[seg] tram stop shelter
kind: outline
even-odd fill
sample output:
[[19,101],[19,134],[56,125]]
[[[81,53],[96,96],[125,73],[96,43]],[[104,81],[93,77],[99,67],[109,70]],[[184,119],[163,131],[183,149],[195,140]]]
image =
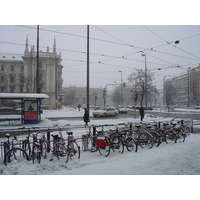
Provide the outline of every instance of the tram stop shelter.
[[49,98],[49,96],[45,94],[37,93],[0,93],[0,123],[1,125],[8,124],[36,124],[40,122],[41,122],[41,114],[42,112],[41,107],[42,99],[47,98]]

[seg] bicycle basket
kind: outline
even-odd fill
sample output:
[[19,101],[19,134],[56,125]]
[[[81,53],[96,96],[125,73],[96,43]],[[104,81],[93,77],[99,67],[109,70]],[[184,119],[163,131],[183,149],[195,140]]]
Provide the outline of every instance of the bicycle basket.
[[96,145],[99,147],[105,148],[107,144],[106,140],[104,139],[96,139]]

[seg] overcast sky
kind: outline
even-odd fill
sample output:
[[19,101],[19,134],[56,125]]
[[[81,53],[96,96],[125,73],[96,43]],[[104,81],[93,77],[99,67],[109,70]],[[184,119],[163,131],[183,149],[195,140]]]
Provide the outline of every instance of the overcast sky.
[[[46,51],[47,45],[52,52],[54,37],[56,38],[56,43],[57,53],[61,52],[63,69],[64,86],[76,85],[77,86],[86,86],[87,46],[87,24],[90,24],[90,87],[103,87],[107,84],[121,83],[121,70],[123,77],[123,82],[127,82],[128,77],[136,68],[145,69],[145,57],[141,56],[142,52],[145,53],[147,61],[147,69],[152,70],[155,74],[155,83],[157,87],[162,88],[163,78],[184,73],[187,71],[188,67],[195,67],[199,65],[200,61],[200,25],[183,25],[187,20],[180,23],[181,25],[161,25],[162,21],[157,25],[126,25],[115,25],[122,24],[121,16],[118,24],[116,20],[110,21],[110,19],[116,15],[116,10],[112,10],[109,17],[103,20],[101,24],[108,24],[106,25],[94,25],[99,24],[99,20],[87,23],[87,19],[83,22],[81,21],[84,11],[80,12],[79,17],[74,24],[79,24],[79,19],[83,25],[72,25],[73,23],[66,23],[70,20],[68,18],[65,23],[70,25],[50,25],[56,23],[52,19],[52,23],[48,20],[48,25],[40,25],[40,50]],[[0,25],[0,59],[3,55],[10,56],[22,57],[25,47],[26,35],[28,35],[29,47],[34,45],[36,51],[36,25]],[[154,11],[153,9],[148,13],[146,13],[145,18],[149,17]],[[95,6],[99,9],[91,10],[98,13],[102,6]],[[127,24],[135,24],[135,19],[133,15],[133,23],[130,23],[130,17]],[[24,22],[19,23],[15,19],[12,24],[24,24]],[[102,10],[101,15],[104,11],[108,14],[107,10]],[[180,16],[178,12],[173,16]],[[140,24],[149,24],[144,21]],[[173,13],[176,3],[171,11]],[[28,16],[26,11],[23,16]],[[176,69],[177,65],[182,67]],[[77,11],[81,11],[79,6]],[[160,19],[158,14],[156,19]],[[40,24],[45,24],[42,20]],[[159,68],[164,68],[161,70],[156,70]],[[179,44],[174,43],[178,40]],[[135,14],[136,7],[133,11]],[[8,23],[1,24],[10,24],[10,20]],[[71,8],[68,7],[67,12]],[[26,20],[25,24],[29,24]],[[176,18],[174,18],[176,23],[177,24]],[[170,20],[169,24],[172,24]]]

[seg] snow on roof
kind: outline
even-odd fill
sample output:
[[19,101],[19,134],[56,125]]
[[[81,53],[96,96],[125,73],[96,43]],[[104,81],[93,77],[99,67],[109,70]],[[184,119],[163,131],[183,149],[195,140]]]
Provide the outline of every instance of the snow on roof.
[[45,94],[37,93],[0,93],[0,98],[9,98],[13,99],[18,98],[41,98],[41,99],[45,98],[49,98],[49,96]]

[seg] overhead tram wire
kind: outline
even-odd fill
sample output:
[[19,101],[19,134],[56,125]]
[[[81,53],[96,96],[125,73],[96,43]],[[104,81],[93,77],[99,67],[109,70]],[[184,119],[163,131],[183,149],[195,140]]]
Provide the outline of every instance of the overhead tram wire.
[[[190,36],[177,40],[180,41],[181,41],[189,39],[195,37],[200,36],[200,34],[196,34],[191,36]],[[168,45],[169,43],[173,43],[176,41],[174,41],[167,43],[165,42],[164,44],[157,46],[153,47],[152,49],[158,48],[164,46]]]
[[[147,49],[145,48],[136,46],[128,44],[115,42],[107,40],[100,39],[96,38],[90,37],[90,40],[94,40],[104,42],[115,44],[129,47],[133,47],[141,49]],[[50,30],[42,28],[40,28],[40,31],[45,31],[59,34],[72,36],[77,37],[83,38],[86,39],[88,38],[86,36],[74,34],[62,32]],[[36,29],[35,27],[31,27],[22,25],[17,25],[15,26],[26,28],[32,29]]]
[[[96,38],[89,38],[91,39],[105,42],[112,43],[120,45],[123,45],[135,48],[142,49],[142,51],[149,50],[149,48],[140,47],[128,44],[124,42],[123,43],[119,43],[106,40],[104,40]],[[84,38],[86,39],[86,36],[82,36],[80,35],[67,33],[56,31],[49,30],[40,28],[41,31],[47,31],[49,32],[63,34],[73,36]],[[165,44],[164,45],[168,44],[172,44],[172,42],[169,42],[167,41],[163,38],[145,26],[144,25],[142,26],[151,32],[164,41],[165,41]],[[26,28],[32,29],[36,29],[36,27],[33,27],[21,25],[17,25],[15,26]],[[185,51],[178,47],[178,49],[183,51],[184,52],[189,54],[199,59],[199,58],[191,54],[190,53]],[[181,40],[186,39],[200,35],[200,34],[199,34],[185,38],[184,38]],[[156,47],[155,47],[153,48],[158,48]]]
[[173,47],[178,49],[184,52],[185,53],[186,53],[196,58],[200,59],[200,58],[184,50],[179,47],[178,47],[172,43],[170,42],[169,42],[156,33],[154,32],[150,29],[143,25],[144,29],[145,28],[158,37],[162,40],[166,42],[168,44],[173,46]]
[[[128,44],[119,39],[114,36],[111,35],[112,34],[107,33],[104,31],[102,32],[104,32],[109,35],[110,35],[115,38],[116,39],[117,39],[122,42],[123,42],[123,45],[125,45],[136,48],[141,49],[142,49],[141,51],[149,50],[148,48],[138,47],[131,45]],[[72,34],[65,33],[56,31],[48,30],[40,28],[40,30],[48,31],[50,32],[63,34],[75,36],[80,37],[86,38],[87,37],[83,36]],[[87,52],[82,52],[70,50],[62,49],[57,49],[59,50],[72,52],[77,53],[85,53]],[[169,44],[169,42],[168,42],[163,38],[161,37],[157,34],[152,31],[146,27],[145,26],[143,26],[147,29],[158,36],[160,38]],[[36,29],[35,27],[31,27],[27,26],[18,25],[19,27],[23,27],[27,28]],[[107,56],[109,55],[98,54],[90,53],[91,55],[95,55],[99,56],[99,55],[103,56]],[[9,43],[12,44],[23,45],[25,44],[13,43]],[[120,58],[121,57],[109,56],[110,57],[116,58]],[[92,39],[100,40],[101,39],[91,38]],[[104,40],[102,41],[110,42],[112,41],[108,41]],[[115,44],[120,44],[121,46],[121,43],[117,43]],[[2,41],[0,41],[0,42],[4,42]],[[95,25],[94,27],[96,28]],[[99,27],[98,29],[100,30]],[[45,48],[47,47],[42,47]],[[6,43],[5,41],[4,43]],[[137,53],[139,53],[138,51]],[[131,55],[130,53],[129,55]],[[127,57],[126,59],[128,59]]]
[[[106,34],[107,34],[116,39],[119,40],[119,41],[124,43],[126,44],[128,44],[123,41],[108,33],[94,26],[92,26],[103,32]],[[173,54],[166,53],[164,54],[173,55],[179,57],[190,59],[193,59],[191,58],[186,57]],[[151,30],[144,26],[146,28],[150,31],[155,34],[159,37],[166,42],[167,42],[168,45],[170,43],[168,42],[163,38],[161,37],[157,34],[151,31]],[[171,64],[170,63],[164,60],[160,59],[148,54],[148,55],[152,57],[160,60],[166,63],[167,63]],[[199,34],[185,38],[183,39],[186,39],[200,35],[200,34]],[[126,55],[125,58],[126,59],[128,59]],[[111,59],[109,60],[105,60],[108,61],[113,60]],[[144,50],[142,51],[146,51],[148,49]],[[155,50],[154,52],[159,52]],[[138,53],[142,52],[140,51],[138,52],[136,53]],[[134,54],[130,54],[128,55],[132,55]],[[152,47],[151,51],[153,49]],[[148,51],[149,50],[150,50],[149,48]],[[163,51],[162,53],[164,53]]]
[[[98,62],[100,63],[108,61],[114,59],[124,59],[132,61],[141,62],[142,62],[142,61],[135,59],[126,58],[125,56],[115,56],[111,55],[103,54],[89,53],[92,55],[104,57],[111,57],[112,59],[107,60],[103,61],[93,62],[94,63],[98,63]],[[80,51],[70,50],[57,48],[57,50],[70,52],[75,53],[84,54],[87,52]],[[24,44],[18,43],[8,42],[0,41],[0,43],[12,44],[16,45],[20,45],[24,46]],[[62,58],[62,60],[76,61],[81,62],[85,62],[87,61],[72,59],[68,59]],[[47,47],[41,46],[40,47],[40,48],[44,48],[44,49]],[[151,63],[153,64],[157,64],[161,65],[158,63]],[[52,49],[54,48],[49,48]],[[31,46],[30,44],[29,46]],[[7,54],[6,52],[5,54]]]
[[[112,59],[102,61],[98,61],[94,62],[96,61],[91,62],[91,64],[93,63],[97,63],[106,65],[110,65],[112,64],[107,64],[103,62],[109,61],[115,59],[124,59],[132,61],[141,62],[140,60],[127,58],[126,56],[117,56],[102,54],[91,53],[91,55],[99,56],[104,57],[111,57]],[[56,48],[61,51],[65,51],[75,53],[84,54],[87,52],[79,51],[71,50]],[[83,60],[70,59],[62,58],[62,60],[65,60],[77,62],[87,62]],[[16,45],[20,45],[24,46],[24,44],[9,42],[0,41],[0,43],[12,44]],[[159,65],[163,65],[163,64],[151,62],[149,62],[147,63]],[[160,60],[169,64],[170,64],[169,62],[162,60],[158,58],[155,59]],[[39,47],[41,48],[45,48],[47,47],[41,46]],[[4,53],[5,54],[15,54],[13,53]],[[155,58],[155,57],[149,54],[148,55],[150,56]],[[24,54],[20,54],[18,55],[22,55]],[[52,49],[51,47],[50,49]],[[3,55],[3,51],[2,53]],[[130,53],[129,55],[131,55]]]
[[[123,57],[116,56],[112,56],[101,54],[97,54],[91,53],[91,55],[104,56],[111,57],[113,58],[109,60],[111,60],[116,58],[118,59],[122,58],[123,59],[132,60],[126,57],[128,56],[121,56]],[[71,50],[61,49],[57,49],[63,51],[67,51],[77,53],[85,53],[87,52],[83,52]],[[63,33],[61,32],[48,30],[42,29],[43,30],[52,32]],[[139,47],[136,48],[142,48],[143,51],[148,50],[150,49]],[[33,27],[21,26],[22,27],[30,28],[35,29],[37,28]],[[23,45],[25,44],[14,43],[11,43],[9,44]],[[128,46],[135,47],[132,45],[127,45],[129,44],[123,42],[123,43]],[[74,34],[73,34],[75,36],[79,36]],[[64,33],[62,34],[66,34],[68,33]],[[121,41],[123,40],[117,39]],[[41,48],[45,48],[47,47],[43,47]],[[136,53],[142,52],[140,51]],[[165,41],[163,38],[162,39]],[[81,35],[80,37],[82,37]],[[6,43],[5,41],[4,43]],[[119,44],[118,42],[117,44]],[[131,55],[130,53],[129,55]]]
[[106,34],[119,41],[125,44],[126,45],[127,45],[138,50],[138,47],[133,46],[116,37],[111,34],[106,32],[107,31],[100,30],[102,29],[95,27],[97,26],[91,26]]
[[175,54],[164,52],[156,50],[150,50],[157,53],[159,53],[168,55],[182,58],[192,60],[199,61],[199,59],[190,58],[188,57],[182,56]]

